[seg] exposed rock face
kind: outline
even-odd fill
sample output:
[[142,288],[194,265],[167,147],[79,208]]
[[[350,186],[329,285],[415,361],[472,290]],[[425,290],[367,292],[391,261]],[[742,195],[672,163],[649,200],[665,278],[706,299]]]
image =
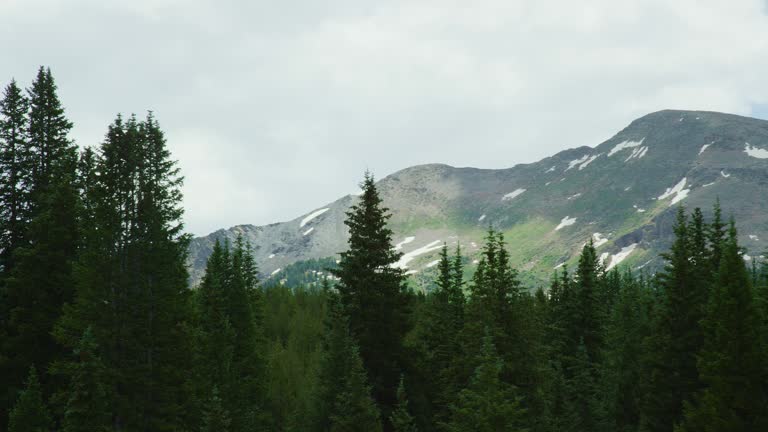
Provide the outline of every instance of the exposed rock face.
[[[607,266],[624,265],[656,270],[662,263],[657,254],[670,245],[676,206],[702,207],[708,215],[716,197],[720,197],[725,217],[732,215],[738,220],[740,240],[753,257],[765,252],[768,239],[768,121],[711,112],[666,110],[646,115],[595,148],[583,147],[567,150],[535,163],[497,170],[428,165],[410,167],[380,180],[378,184],[386,206],[391,209],[395,244],[414,236],[400,247],[408,255],[407,269],[414,274],[425,273],[438,252],[433,244],[461,242],[471,267],[488,225],[505,232],[514,266],[529,271],[533,280],[546,280],[557,265],[572,264],[588,238],[601,239],[598,251],[604,258]],[[189,259],[192,283],[199,281],[214,241],[243,234],[254,246],[257,261],[264,276],[298,261],[334,256],[346,248],[345,212],[357,197],[349,195],[290,221],[263,226],[240,225],[192,240]]]

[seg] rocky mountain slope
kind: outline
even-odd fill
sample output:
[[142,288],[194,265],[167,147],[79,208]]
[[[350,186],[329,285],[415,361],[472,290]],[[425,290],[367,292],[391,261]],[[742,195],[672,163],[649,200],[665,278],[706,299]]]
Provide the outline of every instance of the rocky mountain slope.
[[[462,243],[470,267],[474,263],[488,225],[505,232],[514,265],[536,280],[546,280],[557,266],[574,263],[583,244],[591,237],[609,269],[619,264],[637,268],[657,269],[662,263],[657,254],[670,245],[675,208],[680,204],[689,208],[702,207],[707,215],[716,197],[720,197],[724,213],[737,217],[741,241],[751,256],[759,256],[768,246],[768,121],[712,112],[666,110],[646,115],[598,146],[569,149],[541,161],[498,170],[429,165],[410,167],[379,180],[378,184],[386,206],[391,209],[395,244],[405,254],[399,264],[417,277],[431,271],[442,243]],[[281,270],[303,260],[331,257],[346,248],[345,212],[357,197],[349,195],[290,221],[263,226],[240,225],[192,240],[189,262],[193,284],[201,279],[206,260],[216,239],[233,238],[240,234],[253,243],[258,264],[265,277],[280,278]]]

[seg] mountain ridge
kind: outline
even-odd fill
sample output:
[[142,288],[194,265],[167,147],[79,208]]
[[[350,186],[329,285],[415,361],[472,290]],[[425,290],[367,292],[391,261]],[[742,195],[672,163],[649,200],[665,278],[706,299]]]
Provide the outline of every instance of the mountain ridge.
[[[404,265],[410,273],[427,274],[436,252],[435,243],[463,243],[470,267],[488,224],[504,232],[511,246],[513,262],[518,268],[534,273],[534,280],[544,280],[555,266],[570,262],[588,237],[597,240],[608,267],[621,262],[637,267],[659,268],[658,252],[668,245],[674,207],[679,204],[708,209],[720,195],[726,215],[732,212],[742,228],[743,241],[753,255],[766,249],[760,237],[768,238],[768,187],[768,121],[708,111],[662,110],[642,116],[599,145],[569,148],[538,161],[501,169],[462,167],[431,163],[407,167],[377,181],[385,205],[391,209],[394,244],[415,237],[401,246],[409,261]],[[288,221],[259,226],[242,224],[192,240],[189,260],[192,284],[199,280],[214,239],[233,239],[240,233],[254,245],[256,259],[265,276],[279,277],[279,269],[303,260],[333,256],[345,248],[344,212],[354,201],[355,195],[347,195]],[[321,208],[326,210],[300,226],[303,219]]]

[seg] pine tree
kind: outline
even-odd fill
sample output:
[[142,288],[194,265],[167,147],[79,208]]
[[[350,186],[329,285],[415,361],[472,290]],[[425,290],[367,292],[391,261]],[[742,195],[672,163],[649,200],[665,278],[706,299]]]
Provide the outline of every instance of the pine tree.
[[8,389],[0,394],[0,424],[7,424],[6,417],[14,396],[22,384],[21,379],[25,365],[15,361],[15,351],[18,347],[11,343],[11,336],[15,331],[9,327],[9,315],[14,305],[5,282],[13,268],[13,252],[22,245],[29,222],[30,192],[31,185],[30,176],[32,159],[27,134],[28,101],[13,79],[5,89],[0,105],[0,382],[7,383]]
[[601,378],[602,397],[608,429],[618,431],[636,431],[639,421],[642,384],[644,380],[642,359],[643,353],[642,349],[643,341],[649,334],[649,301],[643,285],[628,272],[623,275],[618,299],[606,325]]
[[564,409],[566,430],[592,432],[603,430],[603,425],[601,420],[604,416],[601,409],[599,390],[597,365],[590,360],[586,345],[583,341],[579,341],[575,355],[570,358],[567,364],[567,379],[565,383],[565,390],[566,400]]
[[0,104],[0,269],[6,277],[13,267],[13,251],[22,246],[30,216],[29,211],[31,203],[30,190],[32,183],[30,174],[34,164],[27,134],[28,114],[29,102],[13,79],[6,88]]
[[232,417],[230,429],[234,431],[250,431],[265,427],[264,408],[265,381],[264,366],[265,360],[261,353],[266,348],[261,333],[263,323],[254,320],[254,307],[252,291],[256,291],[256,270],[250,251],[240,236],[231,252],[228,243],[222,246],[217,239],[207,264],[206,271],[197,296],[201,355],[198,364],[201,372],[196,384],[205,392],[214,386],[220,389],[220,397]]
[[572,341],[583,341],[588,361],[594,365],[599,362],[599,355],[602,345],[602,330],[604,305],[602,301],[604,297],[600,285],[600,266],[592,239],[583,248],[575,275],[577,279],[574,283],[574,294],[576,298],[577,309],[579,313],[576,325],[573,329]]
[[667,262],[667,266],[659,278],[663,289],[662,300],[654,315],[653,329],[646,341],[647,362],[650,374],[642,406],[641,425],[645,431],[670,431],[673,425],[679,423],[682,418],[683,403],[689,400],[701,387],[696,364],[696,356],[701,347],[702,336],[699,322],[702,317],[703,303],[706,298],[706,287],[700,283],[691,246],[692,243],[688,221],[682,206],[678,211],[674,229],[675,239],[669,253],[663,255]]
[[[383,206],[372,175],[366,173],[361,187],[363,191],[359,202],[348,211],[345,223],[349,228],[349,249],[341,254],[338,269],[331,271],[339,280],[336,285],[344,311],[349,317],[350,331],[359,345],[360,353],[373,390],[374,398],[382,410],[383,415],[386,420],[396,402],[396,392],[403,361],[403,339],[409,327],[408,312],[409,299],[403,270],[394,266],[401,255],[392,248],[392,231],[387,227],[388,209]],[[385,431],[390,429],[385,420]]]
[[[78,247],[78,195],[75,183],[76,147],[67,137],[72,125],[65,117],[50,70],[40,69],[29,93],[29,119],[22,166],[27,169],[22,195],[29,195],[22,207],[29,221],[24,223],[22,243],[12,251],[13,265],[5,280],[7,309],[8,313],[4,349],[9,358],[3,368],[11,388],[18,386],[24,371],[32,363],[45,368],[51,361],[64,355],[64,351],[56,344],[51,335],[55,322],[59,319],[63,305],[72,299],[74,288],[72,265],[76,258]],[[43,392],[47,396],[52,393],[54,384],[50,377],[42,375]]]
[[334,401],[332,413],[330,417],[330,432],[378,432],[382,431],[379,409],[371,396],[371,388],[367,383],[366,374],[355,346],[351,344],[348,354],[347,364],[350,368],[346,374],[343,387],[341,387]]
[[74,352],[75,360],[64,366],[58,366],[68,368],[68,374],[71,380],[68,384],[67,399],[64,404],[63,432],[97,432],[110,430],[111,419],[109,406],[108,387],[105,367],[99,355],[97,343],[90,328],[87,328]]
[[8,432],[46,432],[51,430],[52,422],[48,409],[44,401],[42,392],[35,368],[31,366],[28,376],[25,389],[20,393],[19,397],[9,415]]
[[749,276],[738,246],[735,224],[731,222],[728,236],[723,245],[717,281],[713,288],[702,324],[705,335],[705,345],[698,359],[698,369],[702,380],[706,385],[695,402],[686,404],[685,419],[680,431],[702,431],[713,432],[766,430],[768,426],[768,390],[766,386],[768,379],[764,365],[766,360],[764,348],[760,336],[759,314],[755,306]]
[[390,421],[395,432],[418,432],[418,429],[415,424],[414,419],[409,412],[407,395],[406,394],[404,379],[401,378],[397,393],[398,402],[390,417]]
[[427,296],[423,309],[423,318],[416,332],[425,352],[422,366],[423,384],[426,399],[432,402],[431,420],[435,423],[445,420],[448,413],[449,404],[461,387],[461,378],[452,359],[461,351],[459,335],[464,323],[465,298],[462,291],[463,279],[463,266],[461,262],[460,249],[457,245],[455,257],[449,257],[447,245],[441,251],[435,290]]
[[56,331],[56,337],[65,346],[73,348],[87,326],[91,326],[95,338],[99,340],[102,359],[110,377],[114,377],[110,406],[113,410],[112,427],[117,430],[157,430],[178,429],[200,418],[183,409],[190,396],[185,384],[191,365],[190,329],[186,322],[191,316],[185,259],[189,239],[183,233],[180,184],[183,180],[167,149],[165,138],[151,113],[142,123],[132,117],[125,121],[119,117],[110,127],[96,161],[98,180],[88,192],[88,205],[93,209],[94,219],[82,231],[84,245],[77,264],[77,293],[75,303],[68,307]]
[[371,389],[368,384],[358,351],[349,329],[348,318],[338,293],[327,289],[327,315],[325,321],[325,330],[322,355],[319,363],[318,376],[311,414],[311,430],[319,432],[369,430],[378,431],[382,430],[379,411],[372,397]]
[[489,331],[483,339],[482,348],[477,367],[470,382],[469,386],[460,392],[456,403],[452,406],[450,421],[443,425],[446,430],[452,432],[474,431],[483,432],[508,431],[525,431],[521,424],[525,413],[513,388],[500,379],[503,363],[496,351]]
[[230,432],[231,417],[222,400],[219,396],[218,388],[214,386],[211,392],[211,396],[208,400],[203,410],[201,432]]

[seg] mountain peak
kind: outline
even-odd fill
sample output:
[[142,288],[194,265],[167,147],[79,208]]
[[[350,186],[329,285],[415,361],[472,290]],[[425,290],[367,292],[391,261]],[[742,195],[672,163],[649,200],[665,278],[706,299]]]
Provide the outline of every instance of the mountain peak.
[[[427,281],[439,245],[460,243],[470,263],[475,260],[489,224],[506,234],[513,265],[540,281],[548,279],[554,267],[574,262],[584,242],[593,239],[606,266],[626,265],[652,271],[664,264],[657,254],[669,246],[676,206],[710,208],[718,196],[726,214],[733,214],[740,223],[740,240],[755,256],[767,248],[768,232],[768,122],[735,115],[704,111],[663,110],[640,117],[608,140],[594,147],[582,147],[566,150],[537,162],[504,169],[455,168],[441,163],[412,166],[380,179],[378,185],[385,206],[392,210],[390,225],[413,279]],[[264,274],[281,277],[278,270],[307,259],[334,257],[346,248],[345,212],[357,197],[347,196],[318,209],[313,209],[291,221],[259,227],[241,226],[193,240],[189,255],[193,283],[201,277],[205,261],[216,238],[233,238],[240,233],[253,243],[257,261]]]

